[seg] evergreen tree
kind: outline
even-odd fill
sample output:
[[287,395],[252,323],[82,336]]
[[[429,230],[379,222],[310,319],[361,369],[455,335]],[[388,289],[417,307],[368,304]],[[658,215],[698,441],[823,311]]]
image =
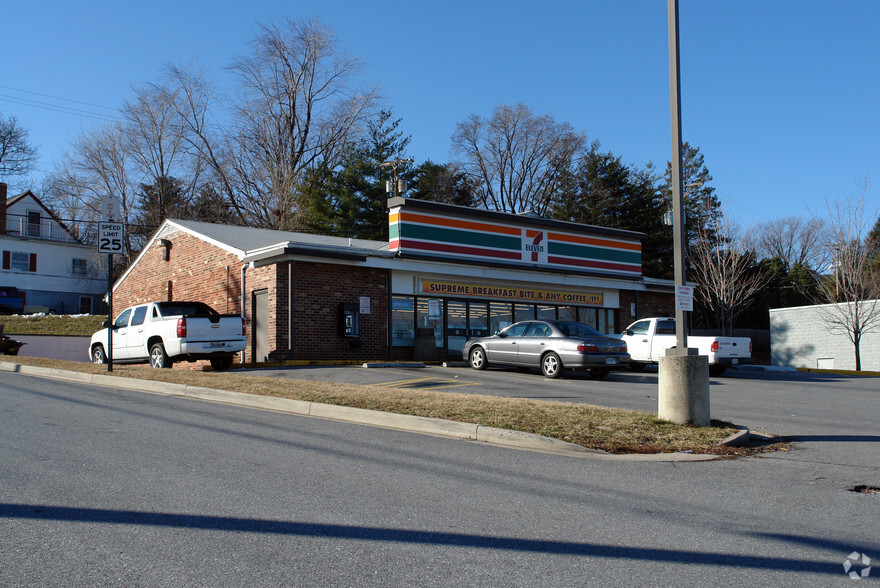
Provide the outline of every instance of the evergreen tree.
[[[713,179],[704,163],[704,158],[698,147],[692,147],[685,141],[682,146],[682,186],[686,220],[685,221],[686,241],[689,246],[697,241],[700,237],[700,231],[709,228],[717,223],[722,215],[719,200],[715,194],[715,189],[710,184]],[[667,162],[664,183],[661,187],[661,195],[668,209],[672,209],[672,194],[671,163]]]
[[412,198],[470,207],[476,207],[478,203],[473,188],[468,179],[467,174],[451,165],[440,165],[429,160],[416,167],[413,171],[414,182],[407,195]]
[[131,228],[131,232],[142,237],[146,237],[153,233],[166,218],[186,219],[191,217],[189,207],[184,196],[185,190],[182,181],[172,177],[162,177],[152,184],[141,184],[137,197],[137,203],[139,211],[136,217],[136,222]]
[[642,243],[643,275],[666,278],[672,276],[672,238],[670,229],[662,225],[662,217],[665,207],[656,185],[656,178],[650,163],[644,170],[625,165],[620,157],[610,152],[600,152],[598,143],[594,143],[589,150],[579,160],[576,169],[563,178],[561,184],[564,188],[548,213],[551,218],[584,224],[643,232],[646,236]]
[[[368,126],[367,137],[346,152],[339,167],[332,170],[324,166],[318,167],[309,171],[301,188],[301,194],[304,212],[301,217],[300,226],[315,233],[364,239],[387,240],[388,236],[387,201],[386,182],[393,178],[393,167],[383,164],[402,159],[410,140],[399,131],[400,119],[392,120],[392,112],[383,110]],[[401,163],[396,169],[398,179],[410,180],[413,174]]]

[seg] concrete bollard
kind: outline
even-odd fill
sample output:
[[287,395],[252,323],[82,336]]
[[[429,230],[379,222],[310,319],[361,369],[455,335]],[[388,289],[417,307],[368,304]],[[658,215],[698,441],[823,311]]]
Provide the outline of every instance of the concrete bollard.
[[679,424],[688,424],[707,427],[710,423],[710,405],[708,357],[696,355],[669,355],[659,357],[659,372],[658,417]]

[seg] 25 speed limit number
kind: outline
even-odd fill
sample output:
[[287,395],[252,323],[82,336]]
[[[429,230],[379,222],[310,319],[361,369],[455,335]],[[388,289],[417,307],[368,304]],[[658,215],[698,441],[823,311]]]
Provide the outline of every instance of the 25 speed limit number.
[[123,224],[119,222],[111,222],[103,221],[98,223],[98,253],[115,254],[121,254],[123,251]]

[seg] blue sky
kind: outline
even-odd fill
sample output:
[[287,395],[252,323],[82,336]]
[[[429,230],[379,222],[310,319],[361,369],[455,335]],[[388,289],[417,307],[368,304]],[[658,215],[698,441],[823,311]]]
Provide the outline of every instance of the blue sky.
[[[110,113],[131,95],[131,86],[158,79],[163,63],[196,61],[221,82],[232,59],[245,52],[260,22],[317,17],[334,30],[343,49],[366,60],[365,80],[378,81],[404,132],[413,137],[408,154],[418,161],[447,162],[454,125],[471,114],[488,115],[497,105],[525,103],[537,114],[551,113],[558,121],[566,121],[630,163],[642,166],[650,160],[662,171],[671,155],[666,0],[487,1],[407,2],[260,0],[237,2],[186,0],[134,3],[85,0],[81,2],[16,2],[4,7],[4,55],[0,69],[0,113],[13,114],[27,128],[42,157],[33,185],[60,157],[76,134],[98,122],[95,117],[69,112],[72,107],[93,114]],[[729,205],[728,212],[746,226],[781,217],[821,214],[827,198],[856,193],[867,176],[871,208],[880,202],[880,1],[680,0],[683,139],[700,147],[719,197]]]

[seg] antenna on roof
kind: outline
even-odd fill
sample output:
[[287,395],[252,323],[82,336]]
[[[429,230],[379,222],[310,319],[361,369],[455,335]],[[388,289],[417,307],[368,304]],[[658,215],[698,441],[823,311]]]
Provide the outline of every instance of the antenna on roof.
[[386,192],[393,197],[403,194],[407,189],[406,181],[402,179],[398,179],[397,173],[397,169],[401,164],[413,162],[413,158],[397,158],[390,161],[381,163],[381,167],[392,167],[393,180],[386,181]]

